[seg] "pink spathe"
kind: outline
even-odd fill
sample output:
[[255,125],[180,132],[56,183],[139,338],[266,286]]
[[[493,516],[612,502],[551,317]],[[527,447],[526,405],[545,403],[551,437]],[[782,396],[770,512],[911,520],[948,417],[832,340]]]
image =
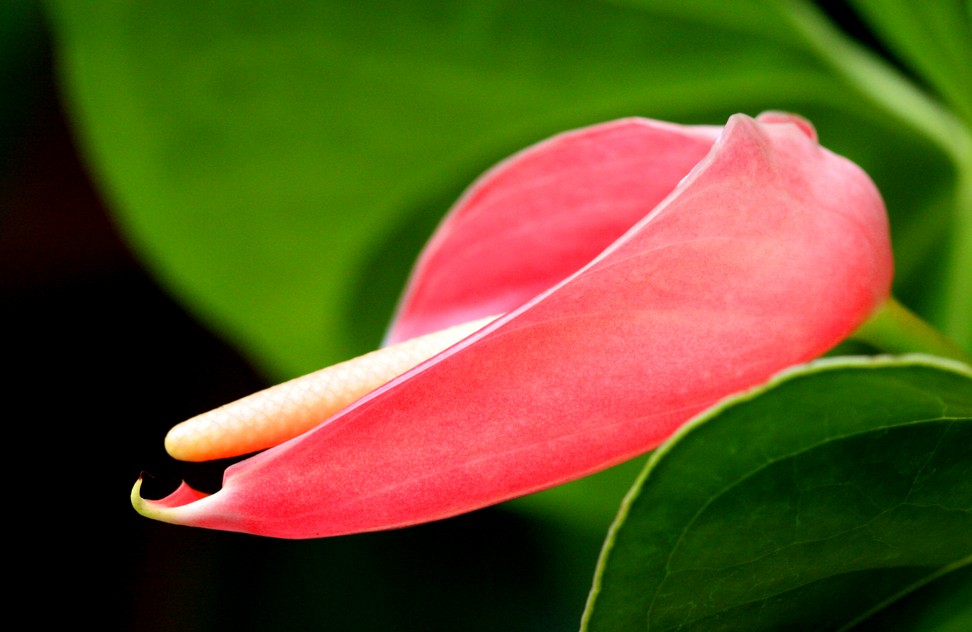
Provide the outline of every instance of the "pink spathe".
[[287,538],[307,538],[395,528],[448,517],[577,479],[647,452],[666,440],[685,421],[727,396],[760,384],[782,369],[816,358],[843,340],[888,297],[893,269],[886,214],[880,195],[867,175],[851,162],[819,146],[809,122],[775,111],[754,119],[735,114],[724,128],[680,126],[643,119],[625,119],[563,134],[517,154],[483,176],[458,202],[422,254],[387,337],[391,343],[493,313],[505,314],[462,341],[375,390],[302,435],[228,468],[221,491],[203,498],[185,488],[160,501],[139,499],[135,506],[146,515],[173,523]]

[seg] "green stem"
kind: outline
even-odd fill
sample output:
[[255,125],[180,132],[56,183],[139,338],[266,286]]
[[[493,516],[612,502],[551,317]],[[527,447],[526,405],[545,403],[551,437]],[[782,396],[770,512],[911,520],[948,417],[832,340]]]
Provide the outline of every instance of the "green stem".
[[972,347],[972,152],[968,161],[959,165],[958,180],[956,184],[956,203],[951,232],[951,242],[945,280],[949,300],[943,304],[942,329],[957,342],[967,348]]
[[952,359],[972,364],[972,356],[893,298],[889,298],[871,317],[853,333],[851,337],[887,353],[924,353]]
[[972,148],[972,136],[955,116],[878,56],[840,31],[815,6],[800,0],[790,0],[782,4],[785,15],[809,49],[841,77],[853,89],[877,106],[918,131],[937,144],[959,165],[966,161]]

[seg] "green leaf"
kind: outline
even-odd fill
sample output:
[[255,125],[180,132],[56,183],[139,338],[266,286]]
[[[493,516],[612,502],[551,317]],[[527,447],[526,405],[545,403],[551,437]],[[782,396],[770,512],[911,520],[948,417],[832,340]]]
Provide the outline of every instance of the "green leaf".
[[251,3],[179,0],[130,3],[48,1],[67,105],[92,169],[133,248],[167,288],[209,326],[242,349],[274,380],[292,376],[376,347],[418,248],[461,190],[494,162],[555,132],[612,118],[639,115],[681,122],[722,124],[733,113],[787,108],[812,118],[826,146],[857,160],[875,178],[888,201],[893,224],[911,236],[899,244],[899,298],[920,312],[930,285],[921,273],[939,253],[948,210],[933,206],[949,176],[947,160],[935,146],[856,93],[805,47],[772,3],[655,0],[630,6],[592,2],[412,1],[406,3],[361,1]]
[[972,561],[972,371],[968,366],[925,356],[825,359],[784,373],[762,387],[730,399],[691,422],[654,454],[628,496],[605,544],[582,627],[587,631],[610,630],[840,630],[950,569]]
[[879,34],[884,42],[907,64],[933,87],[968,124],[972,124],[972,85],[967,77],[972,66],[972,18],[967,0],[936,0],[932,2],[914,2],[910,0],[851,0],[861,15]]
[[[952,192],[950,225],[938,239],[945,257],[943,267],[934,274],[942,289],[938,292],[943,298],[926,316],[936,321],[943,331],[972,352],[972,276],[968,272],[972,265],[972,83],[968,78],[972,63],[972,15],[969,0],[938,0],[934,2],[912,2],[908,0],[854,0],[853,4],[894,53],[950,107],[956,118],[949,136],[955,147],[953,158],[957,175]],[[934,111],[913,112],[929,123],[936,117]]]

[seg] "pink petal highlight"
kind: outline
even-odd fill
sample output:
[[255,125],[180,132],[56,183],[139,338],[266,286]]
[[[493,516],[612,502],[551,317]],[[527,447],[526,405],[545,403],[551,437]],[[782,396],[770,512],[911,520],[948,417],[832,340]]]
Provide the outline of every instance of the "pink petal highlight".
[[500,163],[477,180],[451,210],[420,257],[386,340],[392,343],[482,317],[510,311],[578,270],[650,212],[708,152],[722,128],[707,126],[683,126],[632,117],[564,133],[525,150]]
[[[571,220],[576,198],[532,182],[546,178],[561,185],[593,183],[556,141],[521,154],[538,162],[537,171],[519,176],[515,158],[491,173],[509,178],[508,186],[487,178],[464,197],[433,240],[404,301],[393,338],[487,311],[511,311],[437,356],[375,390],[305,434],[228,468],[220,492],[181,505],[182,497],[151,501],[151,517],[174,523],[287,538],[320,537],[400,527],[456,515],[582,477],[654,449],[686,420],[727,396],[759,384],[786,367],[815,358],[843,340],[888,296],[892,266],[886,214],[879,194],[868,177],[852,163],[816,145],[805,120],[773,112],[756,120],[737,114],[697,160],[661,177],[667,188],[650,207],[633,212],[634,198],[625,194],[637,161],[621,160],[603,176],[619,205],[601,199],[590,217],[617,212],[630,224],[588,262],[530,268],[520,279],[505,264],[509,249],[478,251],[461,219],[477,219],[482,197],[525,196],[520,208],[532,243],[551,257],[581,257],[573,245],[558,250],[558,213],[572,243],[581,244],[588,220]],[[476,261],[481,271],[496,265],[504,271],[468,296],[437,287],[438,265],[456,266],[470,275]],[[515,227],[482,219],[482,234],[502,244],[519,243]],[[494,201],[491,220],[503,224],[519,221],[515,213]],[[690,134],[682,138],[689,156],[701,140]],[[584,130],[561,138],[594,139]],[[477,251],[465,262],[462,244]]]

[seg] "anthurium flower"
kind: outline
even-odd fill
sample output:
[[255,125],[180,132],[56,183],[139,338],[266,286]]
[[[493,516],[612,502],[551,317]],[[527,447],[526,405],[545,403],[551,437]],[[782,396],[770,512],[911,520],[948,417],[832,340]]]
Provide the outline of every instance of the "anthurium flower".
[[222,489],[209,496],[183,486],[162,500],[142,499],[136,483],[132,504],[146,516],[173,523],[288,538],[319,537],[400,527],[456,515],[583,477],[654,449],[690,418],[725,397],[763,382],[779,370],[818,357],[844,339],[888,298],[892,269],[887,220],[880,194],[860,167],[818,145],[812,125],[793,115],[768,112],[755,119],[735,114],[724,128],[676,125],[643,119],[624,119],[562,134],[511,157],[481,177],[456,204],[421,255],[388,335],[388,348],[264,391],[189,421],[169,434],[169,451],[179,458],[204,459],[273,446],[226,469]]

